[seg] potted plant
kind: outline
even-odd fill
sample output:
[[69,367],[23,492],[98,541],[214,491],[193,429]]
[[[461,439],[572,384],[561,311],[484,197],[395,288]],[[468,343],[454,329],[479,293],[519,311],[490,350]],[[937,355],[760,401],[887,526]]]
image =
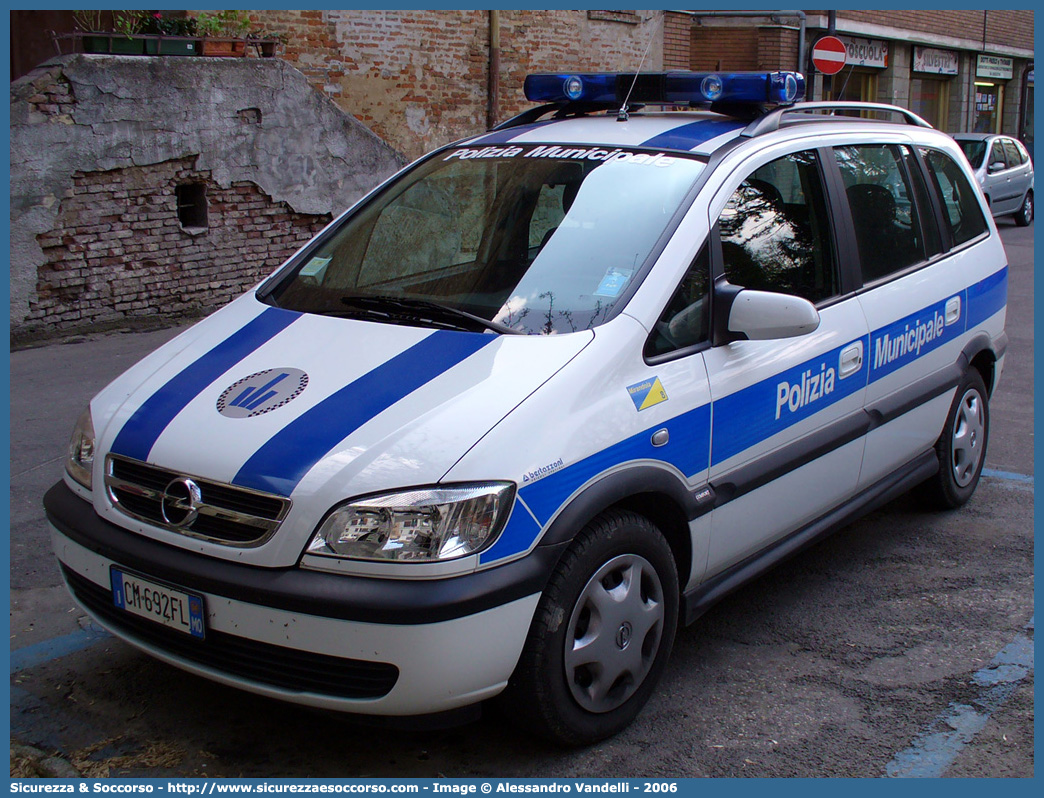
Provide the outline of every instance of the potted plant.
[[117,35],[110,37],[110,52],[115,53],[141,55],[144,51],[143,40],[134,36],[141,31],[147,17],[147,12],[140,10],[114,10],[112,13],[114,29]]
[[246,35],[250,27],[250,20],[246,11],[238,10],[224,10],[213,13],[201,13],[197,19],[197,29],[203,36],[203,54],[211,56],[235,56],[242,57],[246,55]]
[[159,37],[146,39],[145,50],[147,54],[162,55],[180,55],[195,56],[201,54],[198,26],[196,19],[185,17],[168,17],[157,11],[149,17],[145,26],[145,32]]
[[284,33],[271,32],[264,29],[253,29],[247,35],[247,39],[249,44],[254,47],[259,57],[270,58],[275,56],[277,47],[286,44],[288,40],[288,36]]
[[[109,53],[140,54],[142,50],[141,42],[130,37],[136,31],[138,20],[137,16],[143,12],[121,11],[110,12],[98,10],[73,10],[73,21],[82,32],[72,33],[72,38],[81,40],[84,53]],[[114,28],[119,31],[122,36],[114,32]]]

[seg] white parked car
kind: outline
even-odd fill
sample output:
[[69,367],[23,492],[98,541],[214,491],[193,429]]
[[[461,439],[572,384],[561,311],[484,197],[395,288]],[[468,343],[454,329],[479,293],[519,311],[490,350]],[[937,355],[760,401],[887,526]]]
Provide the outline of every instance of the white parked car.
[[994,217],[1011,215],[1018,226],[1027,226],[1032,222],[1034,213],[1034,171],[1032,161],[1026,149],[1020,141],[1008,136],[988,134],[967,133],[954,136],[973,168],[975,177],[982,189]]
[[[942,508],[963,505],[976,489],[989,436],[989,397],[1003,371],[1007,277],[1005,251],[958,145],[907,111],[875,105],[902,117],[897,124],[820,113],[852,105],[796,104],[805,83],[797,73],[670,74],[644,77],[622,109],[633,75],[541,75],[527,79],[528,97],[543,104],[485,134],[439,149],[396,175],[346,212],[263,283],[162,347],[97,394],[75,427],[64,478],[44,499],[61,568],[75,601],[110,631],[159,659],[226,684],[298,703],[372,715],[413,715],[454,711],[503,694],[521,722],[564,744],[590,743],[625,728],[649,698],[667,663],[677,629],[741,584],[843,524],[915,486]],[[660,112],[652,105],[693,103],[710,109]]]

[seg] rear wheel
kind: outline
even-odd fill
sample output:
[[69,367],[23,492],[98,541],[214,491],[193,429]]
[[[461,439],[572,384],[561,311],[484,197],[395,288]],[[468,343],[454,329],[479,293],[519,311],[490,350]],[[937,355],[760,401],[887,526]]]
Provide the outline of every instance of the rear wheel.
[[671,549],[660,531],[647,518],[627,511],[610,511],[596,518],[578,535],[558,565],[540,601],[523,653],[505,695],[513,716],[541,736],[566,745],[588,745],[619,732],[633,720],[652,693],[662,673],[673,644],[677,624],[679,597],[677,572]]
[[960,382],[943,431],[935,447],[940,466],[937,474],[924,484],[924,496],[930,505],[942,509],[952,509],[961,506],[968,501],[976,489],[984,462],[989,432],[989,413],[987,393],[982,377],[976,369],[970,367]]
[[1014,216],[1014,220],[1018,226],[1027,226],[1032,223],[1034,213],[1033,196],[1032,190],[1027,192],[1022,205],[1019,210]]

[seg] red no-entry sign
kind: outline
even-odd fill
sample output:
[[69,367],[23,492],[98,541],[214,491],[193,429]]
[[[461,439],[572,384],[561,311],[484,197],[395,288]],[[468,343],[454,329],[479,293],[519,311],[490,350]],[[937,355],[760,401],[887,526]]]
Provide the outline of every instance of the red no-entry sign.
[[817,70],[826,75],[832,75],[840,71],[846,63],[847,55],[845,44],[835,36],[825,36],[815,42],[812,52],[812,58],[813,64]]

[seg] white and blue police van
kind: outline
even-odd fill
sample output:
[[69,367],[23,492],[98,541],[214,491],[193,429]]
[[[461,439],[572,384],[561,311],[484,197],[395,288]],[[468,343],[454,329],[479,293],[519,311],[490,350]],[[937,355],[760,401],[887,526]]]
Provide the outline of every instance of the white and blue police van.
[[527,97],[540,104],[482,135],[435,150],[375,189],[256,287],[146,357],[98,394],[75,426],[64,477],[44,498],[57,558],[72,596],[97,622],[151,656],[224,684],[301,704],[375,716],[451,714],[498,696],[522,724],[564,744],[586,744],[620,731],[638,714],[663,672],[677,631],[730,591],[831,531],[913,487],[936,507],[959,507],[973,495],[990,432],[988,400],[1000,377],[1005,354],[1006,256],[993,221],[957,144],[906,109],[868,104],[801,103],[805,80],[799,73],[546,74],[526,78]]

